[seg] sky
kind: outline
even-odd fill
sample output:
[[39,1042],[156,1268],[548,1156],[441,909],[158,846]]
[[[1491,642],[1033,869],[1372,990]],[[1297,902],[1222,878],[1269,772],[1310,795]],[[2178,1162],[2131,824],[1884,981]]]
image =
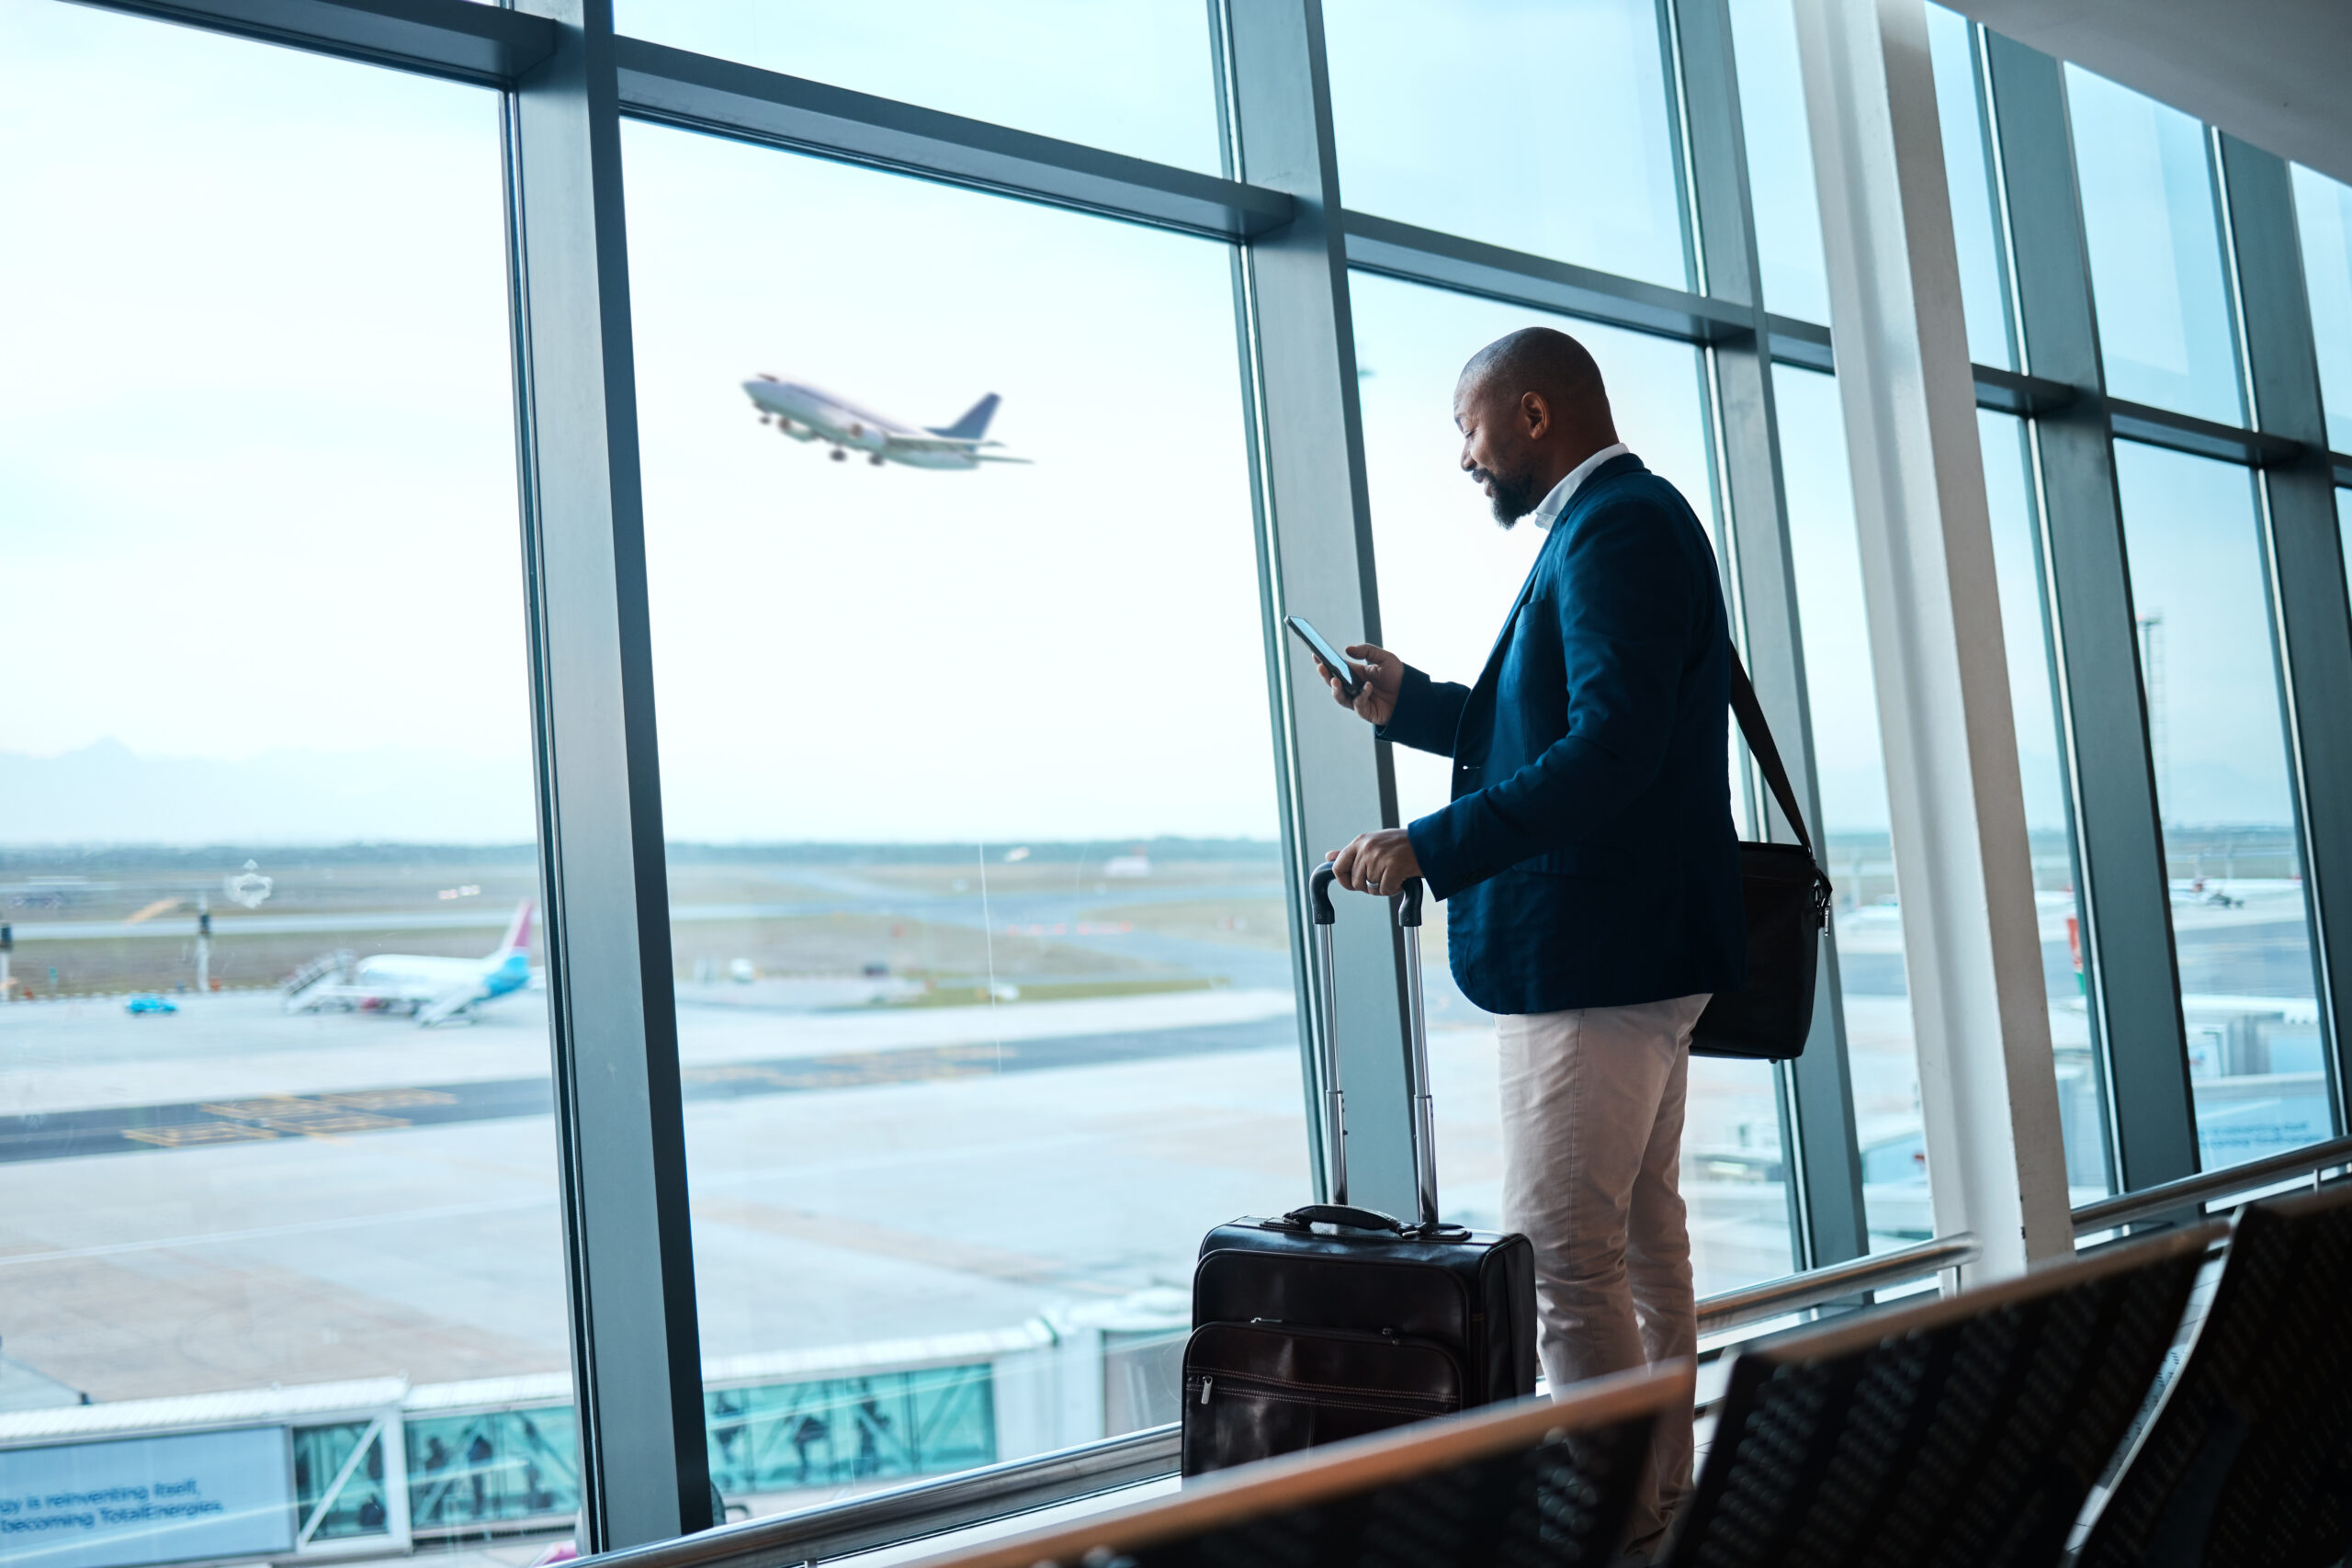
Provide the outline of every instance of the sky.
[[1221,164],[1207,6],[1197,0],[1022,0],[1016,12],[967,0],[894,0],[888,6],[819,5],[804,0],[616,0],[616,28],[621,33],[954,114],[1211,174]]
[[2227,423],[2242,419],[2218,215],[2204,129],[2195,118],[2070,64],[2064,76],[2106,379],[2111,394]]
[[2254,496],[2248,469],[2132,443],[2117,443],[2117,469],[2136,615],[2162,618],[2163,688],[2148,692],[2151,709],[2160,709],[2165,735],[2157,755],[2158,793],[2166,825],[2232,822],[2292,826],[2286,750]]
[[1503,0],[1472,7],[1440,0],[1335,0],[1323,8],[1342,199],[1348,208],[1677,288],[1686,287],[1681,225],[1654,4],[1649,0]]
[[[0,0],[0,196],[17,243],[0,249],[0,288],[10,374],[0,382],[0,543],[10,585],[6,640],[17,672],[0,724],[0,751],[53,757],[111,738],[140,755],[237,761],[285,748],[348,754],[397,744],[476,761],[528,760],[497,124],[492,94],[44,0]],[[528,771],[516,789],[454,814],[485,839],[529,836]]]
[[[16,793],[1,838],[50,805],[78,838],[109,811],[126,839],[247,820],[298,786],[317,796],[303,834],[516,840],[531,832],[527,714],[496,118],[491,94],[46,0],[0,0],[0,194],[24,243],[0,249],[10,376],[0,383],[0,527],[15,680],[0,727]],[[665,802],[673,836],[722,840],[1272,835],[1273,776],[1228,254],[1212,243],[632,123],[623,138]],[[1651,7],[1623,0],[1463,13],[1421,0],[1334,0],[1328,11],[1343,186],[1353,205],[1667,282],[1680,265]],[[887,48],[865,15],[707,0],[629,0],[621,20],[663,39],[1199,169],[1217,163],[1204,13],[1189,0],[1102,10],[1062,0],[1023,48],[978,11],[928,1],[895,14]],[[1463,357],[1534,313],[1361,276],[1353,297],[1386,635],[1417,662],[1475,670],[1536,539],[1495,530],[1455,468],[1449,392]],[[1830,827],[1883,827],[1884,799],[1835,391],[1826,378],[1782,372],[1783,428]],[[1819,243],[1785,6],[1735,0],[1769,302],[1818,316]],[[910,423],[946,423],[986,391],[1004,397],[993,434],[1035,465],[946,474],[833,463],[759,426],[739,384],[760,371],[811,380]],[[1697,381],[1685,347],[1580,325],[1610,378],[1628,440],[1696,499],[1706,488]],[[2121,103],[2109,225],[2193,224],[2164,117]],[[1554,55],[1592,62],[1593,87],[1550,109],[1594,157],[1576,164],[1480,160],[1520,119]],[[2217,816],[2269,820],[2276,791],[2260,773],[2191,774],[2174,725],[2175,764]],[[2134,505],[2135,536],[2169,540],[2211,511],[2199,490],[2153,487]],[[2333,189],[2301,181],[2308,251],[2336,257]],[[2197,280],[2172,265],[2141,281],[2178,295],[2194,350]],[[1442,799],[1442,774],[1400,762],[1408,809]],[[2171,690],[2186,713],[2202,676],[2175,655]],[[2342,310],[2318,288],[2324,367]],[[2195,583],[2165,589],[2169,615],[2195,619]],[[1996,507],[2021,511],[2021,486],[1994,472]]]
[[[665,811],[672,833],[685,838],[992,839],[1167,833],[1271,837],[1277,831],[1254,540],[1227,252],[1216,244],[635,124],[624,135]],[[945,424],[990,390],[1004,399],[989,434],[1035,464],[949,473],[842,462],[762,427],[739,384],[760,371],[816,383],[910,424]]]

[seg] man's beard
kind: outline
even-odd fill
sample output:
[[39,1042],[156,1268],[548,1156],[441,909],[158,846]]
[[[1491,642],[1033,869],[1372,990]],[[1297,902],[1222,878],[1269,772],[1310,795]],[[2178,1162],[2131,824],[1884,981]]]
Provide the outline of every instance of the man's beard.
[[1512,479],[1482,468],[1473,469],[1473,481],[1491,486],[1490,509],[1499,527],[1509,529],[1533,509],[1536,498],[1531,493],[1532,486],[1525,478]]

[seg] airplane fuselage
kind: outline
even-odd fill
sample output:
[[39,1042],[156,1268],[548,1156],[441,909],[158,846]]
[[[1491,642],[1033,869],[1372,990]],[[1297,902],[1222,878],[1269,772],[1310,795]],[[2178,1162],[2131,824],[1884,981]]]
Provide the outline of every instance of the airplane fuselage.
[[434,957],[419,955],[384,955],[360,963],[353,976],[357,985],[392,990],[449,987],[473,983],[479,984],[481,1000],[492,999],[525,988],[530,980],[526,954],[512,952],[492,960]]
[[852,449],[865,454],[876,465],[887,462],[920,468],[968,470],[979,467],[985,460],[970,448],[978,443],[942,440],[942,433],[910,426],[866,410],[811,385],[762,377],[742,383],[743,389],[765,421],[772,422],[781,433],[803,442],[822,440],[834,447],[837,455]]
[[825,440],[839,447],[859,450],[880,461],[892,461],[917,468],[967,469],[978,466],[972,455],[960,452],[893,451],[891,437],[919,437],[925,433],[900,424],[805,384],[757,379],[743,384],[755,405],[776,421],[783,433],[801,441]]

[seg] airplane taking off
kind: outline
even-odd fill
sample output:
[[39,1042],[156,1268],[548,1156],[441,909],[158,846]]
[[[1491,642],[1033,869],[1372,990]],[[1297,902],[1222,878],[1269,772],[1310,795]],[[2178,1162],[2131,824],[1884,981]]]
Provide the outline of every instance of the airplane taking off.
[[833,461],[845,460],[850,447],[867,453],[869,462],[876,467],[888,462],[925,468],[970,469],[985,463],[1029,463],[1031,459],[984,452],[979,449],[1002,446],[983,436],[1001,398],[989,392],[950,426],[916,428],[880,416],[817,388],[763,374],[742,385],[766,424],[771,423],[783,434],[803,442],[821,440],[831,443]]
[[524,988],[529,982],[528,953],[535,904],[527,898],[519,905],[497,949],[480,959],[383,953],[354,964],[350,953],[337,953],[312,963],[288,983],[285,1008],[289,1014],[328,1010],[394,1012],[404,1010],[422,1027],[462,1018],[471,1022],[480,1004]]

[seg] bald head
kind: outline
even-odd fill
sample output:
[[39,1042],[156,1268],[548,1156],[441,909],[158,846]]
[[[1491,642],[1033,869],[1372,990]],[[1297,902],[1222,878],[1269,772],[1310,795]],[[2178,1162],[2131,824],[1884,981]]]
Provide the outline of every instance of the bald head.
[[1532,509],[1587,457],[1617,440],[1602,377],[1589,353],[1573,336],[1540,326],[1515,332],[1480,349],[1463,368],[1454,398],[1454,419],[1464,436],[1462,468],[1485,487],[1498,521],[1506,528]]

